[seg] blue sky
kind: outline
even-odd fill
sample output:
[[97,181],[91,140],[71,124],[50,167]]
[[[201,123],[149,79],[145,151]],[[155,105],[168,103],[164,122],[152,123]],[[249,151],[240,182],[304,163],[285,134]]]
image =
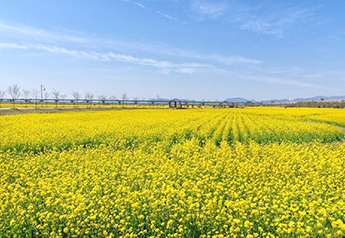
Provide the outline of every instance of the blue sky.
[[41,83],[50,91],[54,88],[70,96],[72,89],[82,93],[90,91],[97,95],[102,94],[120,96],[125,93],[131,97],[148,98],[163,97],[170,98],[174,97],[196,99],[222,100],[231,97],[242,97],[259,100],[264,99],[306,97],[320,95],[345,95],[345,44],[344,1],[293,1],[207,0],[111,0],[85,1],[38,0],[24,1],[2,0],[0,7],[0,90],[5,90],[10,84],[17,84],[23,89],[39,88]]

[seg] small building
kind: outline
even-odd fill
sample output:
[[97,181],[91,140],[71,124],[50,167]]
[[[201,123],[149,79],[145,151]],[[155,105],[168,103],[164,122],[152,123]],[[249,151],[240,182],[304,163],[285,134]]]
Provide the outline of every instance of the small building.
[[169,108],[182,108],[182,102],[179,100],[175,99],[173,100],[169,100]]

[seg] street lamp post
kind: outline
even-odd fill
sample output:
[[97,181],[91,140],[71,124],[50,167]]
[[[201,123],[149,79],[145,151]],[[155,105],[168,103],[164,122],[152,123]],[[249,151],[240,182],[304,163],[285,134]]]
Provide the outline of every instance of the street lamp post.
[[46,90],[44,86],[42,84],[41,86],[41,108],[43,108],[43,91],[45,91]]

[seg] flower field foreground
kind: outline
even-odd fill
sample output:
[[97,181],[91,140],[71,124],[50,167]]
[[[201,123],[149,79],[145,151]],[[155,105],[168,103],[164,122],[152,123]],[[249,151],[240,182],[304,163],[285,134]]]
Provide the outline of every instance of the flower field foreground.
[[8,116],[0,118],[1,149],[0,154],[0,237],[216,237],[344,237],[345,230],[345,144],[336,141],[343,140],[342,130],[332,125],[332,117],[325,123],[316,123],[310,119],[316,116],[332,115],[333,110],[309,109],[296,109],[290,110],[267,108],[249,108],[245,109],[202,110],[153,110],[98,112]]

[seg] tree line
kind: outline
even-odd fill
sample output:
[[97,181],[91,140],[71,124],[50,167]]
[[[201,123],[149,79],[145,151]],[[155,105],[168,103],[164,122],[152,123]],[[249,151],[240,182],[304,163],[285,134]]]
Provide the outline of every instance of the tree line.
[[[44,92],[34,88],[30,90],[22,89],[17,85],[15,84],[10,86],[4,91],[0,90],[0,107],[6,96],[8,95],[13,105],[14,109],[16,101],[20,100],[24,100],[26,104],[32,100],[34,100],[36,108],[40,100],[42,106],[44,100],[47,104],[49,99],[53,99],[56,104],[56,108],[59,101],[67,99],[67,94],[62,94],[60,91],[53,88],[49,94],[44,88]],[[93,100],[97,100],[104,104],[107,99],[112,101],[119,100],[115,95],[109,96],[103,94],[96,96],[92,93],[88,91],[83,95],[77,91],[72,91],[71,94],[74,100],[73,101],[77,107],[80,101],[85,100],[89,107]],[[126,93],[123,93],[120,100],[124,103],[126,100],[130,100]],[[132,100],[136,101],[140,99],[136,98]]]

